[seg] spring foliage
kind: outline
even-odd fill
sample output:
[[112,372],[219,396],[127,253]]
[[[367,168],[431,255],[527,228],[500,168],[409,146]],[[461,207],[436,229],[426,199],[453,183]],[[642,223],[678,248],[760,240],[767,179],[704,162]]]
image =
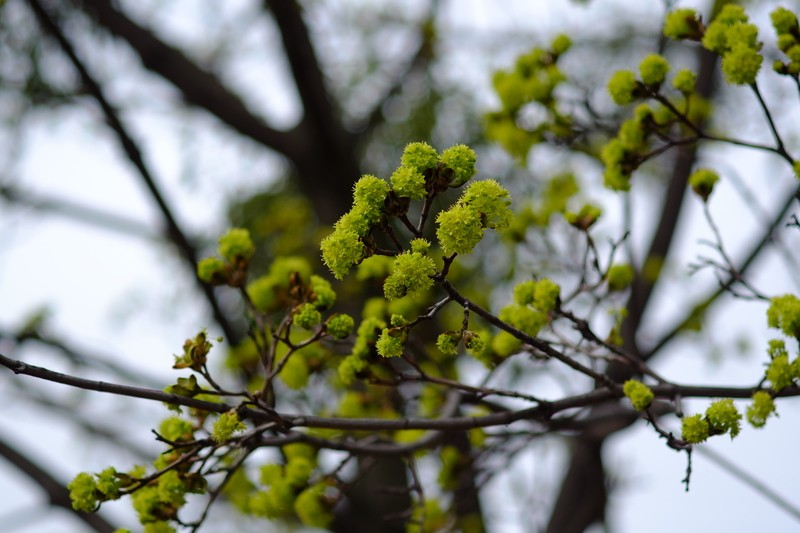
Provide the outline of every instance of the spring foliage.
[[[647,418],[674,449],[685,450],[722,434],[735,438],[746,423],[760,429],[777,413],[776,398],[795,389],[800,377],[800,359],[792,351],[800,337],[800,300],[796,295],[752,296],[768,302],[765,326],[781,334],[766,347],[764,373],[753,378],[760,384],[737,398],[749,398],[743,416],[733,398],[715,398],[702,413],[682,416],[680,438],[660,428],[653,405],[679,403],[679,387],[658,376],[626,346],[622,331],[628,313],[621,299],[638,283],[653,282],[661,273],[659,260],[639,266],[613,243],[608,257],[601,257],[592,236],[604,210],[584,197],[579,178],[567,172],[546,180],[537,199],[517,202],[507,187],[493,178],[476,178],[477,152],[460,143],[440,151],[425,142],[411,142],[387,179],[367,174],[354,181],[352,206],[327,232],[319,244],[324,271],[304,256],[278,256],[267,265],[253,265],[257,250],[247,229],[233,228],[219,239],[217,255],[198,262],[197,275],[202,281],[234,290],[249,313],[249,339],[221,354],[204,330],[187,340],[173,367],[187,373],[166,389],[172,414],[155,431],[166,450],[146,467],[78,474],[68,486],[74,509],[91,513],[106,501],[129,496],[146,531],[167,531],[189,523],[181,516],[189,494],[207,494],[211,504],[221,492],[240,511],[256,517],[328,528],[349,487],[341,465],[333,464],[329,449],[353,454],[394,453],[408,461],[425,454],[442,464],[435,491],[415,489],[407,531],[466,530],[470,517],[457,516],[452,502],[461,474],[490,449],[488,428],[528,418],[542,425],[594,404],[582,397],[546,401],[513,380],[494,389],[495,370],[509,360],[525,371],[558,364],[591,385],[588,392]],[[690,68],[675,69],[665,55],[651,54],[641,59],[637,69],[615,71],[608,79],[607,94],[624,115],[611,137],[581,148],[599,166],[605,188],[622,196],[634,186],[641,166],[671,148],[713,137],[703,129],[711,109],[695,93],[698,75]],[[543,142],[568,143],[578,138],[574,118],[560,104],[558,88],[569,82],[558,63],[572,47],[568,37],[559,35],[547,48],[535,48],[492,77],[500,108],[486,115],[486,136],[522,162],[534,146]],[[666,17],[663,32],[669,39],[694,41],[719,56],[727,84],[756,88],[763,60],[759,31],[741,7],[728,3],[708,25],[694,9],[677,9]],[[583,264],[539,273],[513,261],[530,234],[547,230],[555,219],[584,247]],[[797,76],[800,71],[800,36],[796,15],[781,7],[771,14],[779,48],[789,60],[775,63],[776,74]],[[687,184],[706,205],[721,180],[716,169],[697,168]],[[476,254],[507,268],[508,273],[497,286],[472,279]],[[460,421],[468,415],[475,419],[455,431],[468,431],[469,450],[443,445],[448,418]],[[595,369],[605,359],[629,365],[630,380],[614,382]],[[221,365],[233,370],[247,381],[241,390],[226,390],[212,376]],[[533,128],[520,119],[527,105],[545,109],[547,118]],[[465,361],[485,371],[483,385],[465,384]],[[500,404],[497,399],[530,402],[527,412]],[[605,322],[590,315],[597,309],[606,310]],[[295,417],[287,405],[311,410]],[[502,420],[501,413],[517,414],[518,420]],[[272,455],[252,453],[262,447],[274,450]],[[784,152],[790,169],[798,163]]]

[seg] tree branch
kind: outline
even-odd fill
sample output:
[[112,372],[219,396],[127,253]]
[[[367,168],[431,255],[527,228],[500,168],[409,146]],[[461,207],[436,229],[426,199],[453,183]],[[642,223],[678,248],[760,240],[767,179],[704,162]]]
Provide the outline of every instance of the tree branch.
[[216,321],[231,344],[236,344],[241,338],[241,333],[237,331],[222,309],[211,286],[204,283],[196,275],[198,252],[180,227],[170,207],[161,192],[156,180],[145,163],[140,150],[122,122],[116,110],[109,102],[100,86],[77,55],[73,46],[61,29],[43,7],[38,0],[28,0],[29,5],[45,30],[53,36],[78,72],[82,82],[90,94],[100,106],[109,126],[117,137],[126,155],[136,169],[162,214],[166,227],[164,231],[167,238],[174,244],[192,272],[193,277],[209,303]]
[[[78,388],[180,405],[215,413],[224,413],[236,408],[242,418],[247,418],[257,422],[274,421],[288,429],[299,427],[336,429],[347,431],[392,430],[420,429],[425,430],[464,431],[473,429],[510,424],[519,421],[532,420],[547,423],[555,413],[620,399],[624,396],[621,391],[603,388],[515,411],[503,411],[475,417],[459,417],[428,419],[403,418],[399,419],[353,418],[324,417],[300,414],[284,414],[269,410],[232,406],[222,402],[210,402],[151,389],[90,380],[52,371],[42,367],[27,364],[0,354],[0,364],[16,374],[21,374]],[[652,390],[656,398],[668,399],[697,397],[708,398],[724,397],[746,399],[759,390],[766,390],[759,387],[725,387],[664,384],[652,386]],[[790,386],[781,390],[775,397],[789,397],[800,396],[800,387]]]
[[[83,10],[110,33],[125,40],[139,56],[145,68],[161,76],[179,90],[189,103],[212,114],[235,131],[283,155],[296,167],[298,181],[302,190],[311,200],[318,216],[323,223],[333,223],[347,208],[351,199],[350,188],[360,172],[353,141],[340,125],[335,125],[339,120],[328,101],[314,103],[311,110],[307,109],[303,121],[290,130],[282,131],[273,129],[246,107],[240,98],[217,78],[192,62],[182,51],[165,43],[148,30],[138,25],[112,6],[110,0],[73,0],[76,6]],[[289,47],[293,54],[297,54],[294,67],[301,71],[315,64],[309,62],[308,54]],[[318,88],[303,89],[302,97],[309,99],[324,93]],[[291,44],[307,38],[287,36]],[[288,1],[278,3],[280,12],[292,9],[284,6]],[[300,15],[285,14],[288,21]],[[306,72],[301,72],[304,77],[314,76]],[[295,21],[294,29],[300,28]]]
[[114,213],[101,210],[87,205],[83,205],[63,199],[58,199],[22,191],[12,186],[0,185],[0,196],[11,203],[26,206],[47,213],[55,213],[92,226],[98,228],[149,240],[160,240],[162,237],[144,223]]
[[[663,263],[668,255],[674,237],[684,198],[688,189],[688,180],[697,157],[698,148],[695,144],[681,147],[678,151],[671,178],[665,194],[659,221],[648,251],[642,266],[643,268],[655,262]],[[629,353],[641,354],[636,338],[658,279],[652,280],[646,279],[641,270],[635,277],[627,307],[629,317],[624,321],[622,331],[624,346]],[[710,99],[713,94],[715,71],[719,56],[699,47],[698,52],[698,67],[697,94],[706,99]],[[630,374],[630,369],[614,363],[609,366],[608,373],[615,381],[625,380]]]
[[227,87],[214,75],[200,68],[180,50],[165,43],[148,30],[138,25],[112,6],[112,2],[105,0],[73,0],[74,5],[88,14],[101,26],[114,35],[125,40],[138,55],[146,68],[162,77],[178,89],[187,102],[207,111],[241,134],[294,160],[300,155],[296,149],[299,144],[296,131],[280,131],[269,127],[261,117],[256,116],[232,90]]
[[697,309],[704,309],[710,306],[736,282],[737,278],[745,274],[760,255],[762,251],[772,240],[772,235],[784,221],[790,208],[796,196],[800,194],[800,186],[786,194],[786,200],[762,235],[753,245],[736,271],[736,275],[731,275],[727,280],[692,307],[686,316],[643,353],[642,357],[646,360],[652,357],[659,352],[679,334],[693,318]]

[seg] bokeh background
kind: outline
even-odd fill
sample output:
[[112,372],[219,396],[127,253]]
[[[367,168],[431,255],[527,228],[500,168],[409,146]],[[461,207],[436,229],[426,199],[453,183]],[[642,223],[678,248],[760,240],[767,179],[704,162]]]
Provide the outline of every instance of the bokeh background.
[[[292,28],[295,1],[102,0],[5,0],[0,11],[0,353],[81,377],[163,388],[173,380],[172,355],[202,326],[215,335],[225,334],[178,247],[169,239],[164,215],[69,59],[34,13],[40,5],[67,36],[136,141],[161,195],[199,256],[212,253],[217,236],[233,224],[256,224],[269,251],[291,246],[280,239],[302,239],[310,250],[320,234],[349,204],[350,184],[364,171],[388,178],[406,142],[425,139],[440,148],[463,142],[477,148],[479,175],[501,179],[520,198],[535,197],[549,178],[567,168],[577,174],[585,195],[603,204],[607,214],[598,230],[598,241],[619,238],[626,224],[633,228],[629,251],[641,259],[650,242],[674,160],[667,157],[642,171],[627,202],[600,188],[602,168],[596,160],[548,143],[535,147],[523,167],[483,137],[483,115],[498,106],[491,84],[493,70],[510,67],[517,56],[566,32],[575,44],[562,65],[574,84],[565,99],[594,108],[610,129],[622,116],[605,93],[605,83],[615,68],[633,68],[646,53],[662,49],[677,65],[693,66],[694,51],[659,39],[664,14],[675,2],[620,0],[559,1],[417,0],[412,1],[320,0],[299,2],[304,26]],[[715,439],[694,454],[691,490],[684,493],[685,456],[671,450],[641,421],[611,437],[601,451],[607,478],[606,531],[623,532],[794,530],[798,528],[800,475],[795,457],[800,404],[788,399],[763,431],[746,428],[736,441]],[[91,531],[74,514],[49,502],[45,484],[13,450],[63,485],[79,471],[142,463],[160,451],[149,431],[166,413],[161,405],[75,390],[2,371],[0,383],[0,530],[8,532]],[[763,373],[767,332],[763,304],[725,297],[704,316],[704,329],[680,335],[653,363],[658,372],[680,383],[753,386]],[[769,155],[708,143],[696,153],[696,163],[716,168],[723,177],[711,209],[731,256],[739,259],[763,231],[797,185],[789,169]],[[482,501],[489,531],[506,533],[545,529],[570,457],[568,439],[555,435],[535,440],[488,482]],[[702,241],[713,238],[696,199],[687,196],[661,282],[647,311],[642,343],[654,342],[718,281],[708,269],[690,276],[690,265],[714,251]],[[777,53],[767,14],[778,2],[747,2],[750,17],[761,27],[767,61],[759,82],[791,151],[798,149],[797,88],[767,71]],[[767,295],[798,291],[800,235],[787,216],[747,278]],[[751,91],[721,84],[718,73],[712,89],[713,127],[732,136],[770,144],[770,134]],[[207,531],[286,531],[287,527],[242,518],[222,505],[211,516]],[[101,514],[119,527],[138,527],[128,501],[105,504]],[[282,208],[320,227],[303,236],[269,220]],[[557,396],[578,387],[559,374],[541,384],[543,393]],[[238,317],[237,302],[217,294],[221,314]],[[564,251],[533,247],[531,266],[558,262],[536,254]],[[147,30],[163,50],[122,23],[123,19]],[[680,2],[710,14],[714,2]],[[689,401],[685,410],[698,412],[707,402]]]

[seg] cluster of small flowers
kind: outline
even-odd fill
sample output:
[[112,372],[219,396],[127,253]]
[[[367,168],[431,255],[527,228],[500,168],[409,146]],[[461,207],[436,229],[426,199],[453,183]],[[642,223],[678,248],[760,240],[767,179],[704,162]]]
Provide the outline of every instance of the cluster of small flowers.
[[[760,428],[766,424],[766,420],[776,412],[774,396],[782,390],[796,383],[800,376],[800,356],[791,361],[784,341],[780,339],[771,339],[767,350],[770,360],[765,371],[764,379],[770,384],[770,390],[758,390],[752,396],[752,403],[747,407],[746,414],[747,420],[753,427]],[[740,415],[733,404],[732,400],[728,399],[712,403],[703,418],[700,414],[683,418],[683,439],[691,444],[705,441],[709,436],[729,432],[732,438],[738,435]],[[769,327],[781,330],[786,336],[800,340],[800,299],[793,295],[788,294],[772,298],[767,314],[767,320]]]
[[201,260],[198,265],[197,274],[202,281],[214,285],[227,285],[235,287],[241,286],[245,278],[244,274],[255,251],[255,247],[252,241],[248,230],[240,228],[233,228],[219,239],[218,251],[221,257],[211,257]]
[[777,73],[790,76],[797,78],[800,73],[800,30],[797,17],[794,13],[784,8],[780,7],[771,12],[771,18],[772,24],[777,34],[777,42],[778,48],[789,58],[788,63],[777,59],[773,64],[773,68]]
[[[403,215],[407,212],[410,200],[420,200],[426,197],[431,198],[449,187],[458,187],[467,182],[475,173],[475,152],[462,144],[447,148],[441,155],[432,147],[423,141],[410,144],[405,148],[400,165],[390,178],[390,183],[371,175],[362,176],[356,183],[354,189],[354,202],[351,210],[340,218],[334,226],[334,231],[321,242],[322,259],[337,279],[343,279],[353,267],[358,265],[374,251],[365,241],[374,227],[387,223],[388,217]],[[419,280],[423,271],[430,271],[431,264],[421,259],[423,252],[412,252],[412,256],[399,260],[408,272],[409,266],[414,270],[412,278]],[[414,288],[405,283],[411,279],[394,278],[392,286],[387,293],[397,297]]]
[[501,231],[509,227],[513,215],[510,208],[511,200],[508,191],[494,180],[482,180],[473,183],[467,188],[456,203],[448,209],[439,213],[437,217],[437,238],[445,254],[468,254],[481,241],[485,229],[494,229]]
[[[604,183],[611,190],[629,191],[631,175],[645,159],[651,148],[649,139],[652,134],[666,130],[677,120],[674,114],[667,106],[661,105],[653,108],[646,104],[641,104],[635,108],[632,118],[623,122],[616,137],[603,147],[600,157],[605,166]],[[632,70],[618,70],[609,80],[607,88],[612,100],[618,105],[627,105],[637,99],[648,98],[659,93],[670,69],[670,63],[659,54],[649,54],[639,63],[639,78]],[[695,89],[696,75],[691,71],[683,68],[673,77],[672,87],[682,94],[685,108]]]
[[261,467],[259,481],[264,488],[251,491],[247,496],[248,500],[247,509],[256,516],[271,519],[297,517],[304,525],[322,528],[327,528],[333,517],[331,509],[331,501],[326,497],[325,493],[329,486],[323,481],[316,483],[310,483],[311,477],[316,465],[316,451],[308,445],[300,444],[291,444],[283,447],[283,454],[286,459],[286,464],[268,464]]
[[728,433],[732,439],[738,435],[741,429],[741,422],[742,416],[738,411],[732,400],[728,398],[712,402],[706,410],[705,415],[697,414],[682,418],[682,439],[688,443],[695,444],[703,442],[711,436]]
[[[664,35],[674,39],[700,41],[705,48],[722,56],[722,70],[728,82],[735,85],[749,85],[754,84],[764,58],[760,53],[763,44],[758,41],[758,27],[751,23],[742,6],[732,4],[726,4],[712,22],[704,28],[699,14],[694,9],[678,9],[668,15],[664,27]],[[786,18],[781,11],[777,16],[782,23]]]
[[[549,49],[536,48],[518,58],[513,68],[496,72],[493,78],[493,85],[501,103],[501,109],[486,115],[486,134],[488,139],[497,141],[512,155],[524,160],[533,145],[541,141],[547,132],[559,138],[569,138],[572,134],[572,121],[569,115],[559,110],[554,92],[567,78],[557,65],[558,60],[571,46],[571,40],[565,35],[559,35],[552,42]],[[534,105],[546,111],[548,118],[535,125],[525,124],[522,111],[530,105]]]
[[375,345],[381,335],[382,330],[386,327],[386,322],[377,316],[365,316],[358,328],[355,341],[351,353],[342,360],[338,367],[338,376],[344,385],[349,385],[353,383],[359,375],[362,372],[367,368],[370,354],[370,348]]
[[642,411],[649,408],[654,398],[654,394],[651,388],[639,381],[635,380],[627,380],[623,386],[623,393],[630,401],[633,407],[638,411]]

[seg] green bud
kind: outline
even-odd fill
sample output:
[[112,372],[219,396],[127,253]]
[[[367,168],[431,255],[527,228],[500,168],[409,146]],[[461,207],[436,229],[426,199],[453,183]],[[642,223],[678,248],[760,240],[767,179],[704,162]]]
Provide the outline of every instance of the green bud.
[[405,342],[407,335],[403,328],[384,328],[376,343],[376,349],[379,355],[386,358],[394,357],[398,357],[403,354]]
[[444,355],[456,355],[458,352],[458,346],[461,340],[461,332],[448,331],[439,335],[437,339],[437,347]]
[[707,409],[706,416],[711,434],[718,434],[729,433],[731,439],[735,438],[739,433],[741,428],[740,424],[742,417],[735,406],[731,398],[714,401]]
[[634,99],[634,94],[637,88],[637,81],[633,72],[628,70],[621,70],[616,72],[609,80],[607,87],[612,100],[618,105],[622,106],[631,103]]
[[678,71],[673,79],[672,84],[674,88],[686,96],[693,94],[695,90],[696,81],[696,77],[695,73],[688,69],[683,69]]
[[718,174],[712,170],[701,168],[692,173],[689,179],[689,185],[698,196],[705,202],[707,202],[708,198],[713,191],[714,186],[718,182],[719,178]]
[[337,279],[343,279],[349,272],[352,267],[361,261],[364,253],[364,246],[358,234],[351,230],[341,229],[336,229],[335,231],[323,239],[320,245],[322,253],[323,261]]
[[568,35],[560,34],[555,37],[551,44],[550,48],[554,55],[558,56],[564,53],[572,46],[572,42]]
[[449,255],[456,253],[463,255],[470,253],[483,236],[483,228],[480,213],[471,206],[463,204],[457,204],[439,213],[437,217],[437,238],[445,254]]
[[391,272],[384,283],[384,293],[387,299],[394,300],[405,296],[410,293],[417,293],[425,291],[433,285],[432,277],[436,272],[436,266],[432,259],[420,253],[412,252],[405,252],[395,257]]
[[688,443],[695,444],[704,442],[709,436],[709,423],[699,414],[682,418],[682,439]]
[[800,338],[800,299],[791,294],[784,295],[772,298],[767,313],[767,321],[769,327],[779,329],[786,335],[791,337]]
[[255,247],[252,241],[248,229],[234,228],[219,239],[219,251],[220,255],[233,264],[238,260],[249,260],[255,254]]
[[746,415],[749,423],[756,428],[762,428],[766,423],[767,418],[776,412],[775,404],[771,395],[765,391],[756,391],[752,397],[753,403],[747,409]]
[[649,54],[640,62],[639,67],[642,82],[647,86],[656,87],[661,85],[670,69],[669,62],[662,56],[658,54]]
[[771,12],[770,16],[772,24],[777,34],[789,34],[798,32],[798,20],[796,15],[791,11],[783,7],[779,7]]
[[636,380],[627,380],[623,386],[623,392],[636,410],[641,412],[650,406],[654,397],[653,391],[647,385]]
[[339,339],[343,339],[350,335],[354,327],[354,319],[350,316],[346,314],[334,314],[327,319],[325,323],[325,329],[332,337]]
[[598,220],[602,213],[602,209],[595,205],[587,203],[583,205],[578,212],[565,212],[565,220],[571,225],[582,231],[586,231]]
[[223,260],[217,257],[209,257],[203,259],[198,263],[197,270],[197,274],[199,279],[207,283],[214,285],[221,285],[227,283],[228,278],[226,265]]
[[426,194],[425,187],[425,179],[423,175],[412,167],[404,166],[400,166],[395,171],[390,178],[393,191],[400,197],[405,197],[418,200],[423,198]]
[[755,49],[742,45],[735,45],[731,50],[723,55],[722,64],[722,69],[726,79],[730,83],[736,85],[750,85],[754,83],[763,61],[763,56]]
[[96,511],[99,503],[96,493],[97,488],[94,476],[87,472],[80,472],[67,486],[70,499],[73,509],[84,512],[89,513]]
[[608,283],[608,287],[610,291],[621,291],[627,289],[632,283],[634,276],[633,268],[627,264],[618,264],[610,266],[606,275],[606,279]]
[[454,170],[454,177],[450,184],[451,187],[457,187],[462,185],[472,178],[476,172],[475,168],[476,156],[475,151],[463,144],[459,144],[446,149],[442,154],[439,161],[446,167]]
[[231,410],[221,415],[213,425],[212,433],[212,437],[215,442],[220,443],[230,440],[235,433],[245,430],[247,426],[239,419],[235,410]]
[[440,156],[435,149],[427,143],[423,142],[415,142],[407,145],[401,158],[401,164],[412,169],[416,172],[424,175],[425,171],[431,169],[435,168]]
[[317,308],[312,304],[308,303],[305,303],[294,310],[292,320],[293,318],[293,325],[307,330],[313,329],[312,328],[321,322],[321,314]]
[[667,15],[662,33],[667,37],[677,40],[684,39],[698,40],[701,36],[701,26],[700,15],[693,9],[677,9]]

